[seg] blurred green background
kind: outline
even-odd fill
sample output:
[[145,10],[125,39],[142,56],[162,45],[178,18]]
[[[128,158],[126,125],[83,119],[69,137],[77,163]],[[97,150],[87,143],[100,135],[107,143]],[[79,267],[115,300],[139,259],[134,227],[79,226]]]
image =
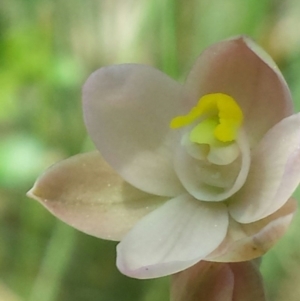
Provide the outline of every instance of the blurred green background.
[[[205,47],[221,39],[243,33],[252,37],[272,55],[284,74],[292,90],[296,109],[300,110],[300,0],[130,0],[0,0],[0,221],[0,301],[58,301],[62,300],[109,301],[149,301],[168,300],[169,278],[141,281],[127,278],[119,273],[115,266],[115,243],[102,241],[75,231],[50,215],[40,204],[25,197],[37,176],[46,168],[54,162],[90,148],[81,115],[81,86],[91,72],[104,65],[126,62],[144,63],[157,67],[176,79],[183,81],[194,60]],[[263,259],[262,270],[271,300],[280,301],[300,301],[300,240],[299,236],[300,218],[298,214],[287,234]]]

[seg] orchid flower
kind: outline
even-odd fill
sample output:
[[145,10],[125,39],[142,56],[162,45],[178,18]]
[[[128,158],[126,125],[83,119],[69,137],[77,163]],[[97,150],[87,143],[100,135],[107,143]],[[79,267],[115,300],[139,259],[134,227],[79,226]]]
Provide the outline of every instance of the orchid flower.
[[77,229],[100,238],[119,241],[117,248],[117,266],[122,273],[135,278],[154,278],[183,271],[202,261],[221,262],[235,262],[246,261],[259,257],[269,250],[285,232],[296,209],[296,203],[291,197],[300,180],[300,114],[293,114],[291,95],[283,77],[271,58],[248,37],[237,37],[213,45],[204,51],[196,61],[184,86],[157,70],[145,65],[129,64],[104,67],[93,73],[83,87],[83,107],[85,124],[97,150],[72,157],[49,168],[37,181],[27,196],[38,200],[54,215]]

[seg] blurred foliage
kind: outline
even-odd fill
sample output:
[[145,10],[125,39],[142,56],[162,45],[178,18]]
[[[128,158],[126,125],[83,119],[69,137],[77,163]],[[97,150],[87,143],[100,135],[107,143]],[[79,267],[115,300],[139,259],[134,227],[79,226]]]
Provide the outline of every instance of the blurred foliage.
[[[10,301],[17,300],[35,301],[84,300],[88,301],[127,300],[145,301],[168,300],[168,278],[145,281],[130,279],[120,274],[115,267],[115,243],[101,241],[78,232],[58,221],[39,205],[24,196],[38,175],[51,164],[63,158],[90,148],[81,116],[81,86],[89,74],[100,66],[125,62],[133,62],[153,65],[182,82],[194,60],[205,47],[219,40],[238,34],[246,34],[254,38],[274,57],[287,79],[294,97],[296,110],[300,110],[300,34],[300,2],[296,0],[209,0],[87,0],[11,0],[1,1],[0,10],[0,220],[0,300]],[[300,244],[299,235],[300,219],[298,215],[288,233],[275,248],[264,257],[262,269],[272,301],[299,300],[293,288],[297,287],[300,276]]]

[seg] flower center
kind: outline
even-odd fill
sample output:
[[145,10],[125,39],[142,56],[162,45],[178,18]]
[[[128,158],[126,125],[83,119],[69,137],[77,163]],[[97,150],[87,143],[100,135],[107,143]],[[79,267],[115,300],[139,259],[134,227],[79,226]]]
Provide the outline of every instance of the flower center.
[[189,135],[190,142],[201,144],[207,144],[211,146],[219,146],[235,141],[237,137],[238,132],[243,120],[243,114],[241,109],[234,99],[230,96],[222,93],[215,93],[213,94],[208,94],[201,97],[197,105],[186,115],[173,118],[169,126],[174,129],[186,126],[191,124],[199,118],[202,117],[202,119],[191,131]]

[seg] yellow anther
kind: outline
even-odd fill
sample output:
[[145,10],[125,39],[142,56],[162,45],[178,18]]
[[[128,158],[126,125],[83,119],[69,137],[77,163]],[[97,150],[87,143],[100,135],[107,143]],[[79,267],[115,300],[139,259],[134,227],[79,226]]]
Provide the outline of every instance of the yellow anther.
[[191,124],[199,118],[202,117],[199,123],[190,133],[190,141],[197,143],[204,143],[211,144],[216,139],[222,142],[230,142],[236,140],[237,132],[243,121],[243,114],[239,106],[231,96],[221,93],[215,93],[213,94],[208,94],[201,97],[198,103],[187,115],[175,117],[170,123],[170,127],[174,129],[186,126]]

